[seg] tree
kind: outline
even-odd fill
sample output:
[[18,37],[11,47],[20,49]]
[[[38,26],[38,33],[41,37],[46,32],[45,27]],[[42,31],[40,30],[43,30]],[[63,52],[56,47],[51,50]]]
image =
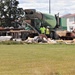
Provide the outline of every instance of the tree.
[[12,21],[14,21],[18,18],[21,17],[21,13],[23,16],[24,12],[23,14],[23,9],[22,8],[18,8],[18,6],[19,2],[16,0],[0,0],[0,19],[1,23],[0,21],[0,26],[8,27],[7,26],[9,27],[12,26]]

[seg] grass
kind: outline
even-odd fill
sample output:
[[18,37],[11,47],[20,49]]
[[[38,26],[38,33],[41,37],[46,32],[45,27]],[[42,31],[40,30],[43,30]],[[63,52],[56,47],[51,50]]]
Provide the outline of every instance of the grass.
[[58,44],[57,45],[43,44],[42,44],[26,44],[22,45],[0,45],[0,75],[75,75],[75,45]]

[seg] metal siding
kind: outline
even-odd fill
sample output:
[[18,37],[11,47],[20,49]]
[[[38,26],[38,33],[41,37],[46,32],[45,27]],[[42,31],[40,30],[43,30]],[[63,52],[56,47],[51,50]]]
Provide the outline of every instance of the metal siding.
[[66,18],[60,18],[60,23],[61,27],[65,30],[67,30],[67,22]]

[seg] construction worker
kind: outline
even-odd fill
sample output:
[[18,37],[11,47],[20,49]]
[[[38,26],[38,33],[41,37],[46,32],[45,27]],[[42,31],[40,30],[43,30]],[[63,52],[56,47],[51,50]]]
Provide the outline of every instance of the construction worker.
[[50,27],[48,25],[45,30],[45,35],[46,33],[47,38],[50,38]]
[[45,34],[45,27],[43,26],[41,26],[40,29],[41,34]]

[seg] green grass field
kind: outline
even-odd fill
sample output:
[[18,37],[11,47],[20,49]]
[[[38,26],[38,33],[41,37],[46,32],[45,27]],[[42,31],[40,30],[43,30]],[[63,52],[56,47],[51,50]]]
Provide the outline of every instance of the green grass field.
[[75,75],[75,45],[67,45],[65,44],[61,45],[63,44],[58,45],[57,43],[57,45],[43,44],[25,44],[23,45],[0,45],[0,75]]

